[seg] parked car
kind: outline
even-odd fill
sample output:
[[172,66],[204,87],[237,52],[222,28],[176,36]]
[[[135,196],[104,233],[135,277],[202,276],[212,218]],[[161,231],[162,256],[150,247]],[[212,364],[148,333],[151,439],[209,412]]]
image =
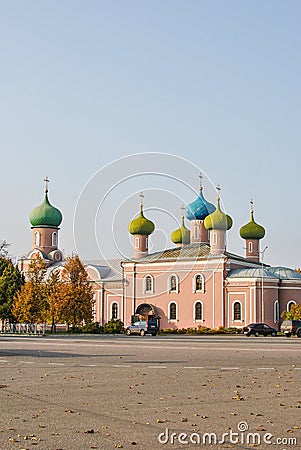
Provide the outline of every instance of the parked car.
[[296,335],[296,336],[301,338],[301,320],[286,320],[284,321],[283,321],[280,327],[280,331],[282,332],[287,336],[285,337],[289,337],[292,335]]
[[243,331],[246,336],[251,336],[252,334],[257,337],[257,336],[261,335],[268,336],[268,335],[275,336],[277,335],[277,330],[264,323],[253,323],[243,328]]
[[146,334],[151,334],[154,336],[156,335],[159,328],[158,323],[155,319],[155,321],[151,321],[147,320],[149,321],[137,321],[135,322],[131,325],[126,328],[126,333],[127,335],[136,334],[143,336]]

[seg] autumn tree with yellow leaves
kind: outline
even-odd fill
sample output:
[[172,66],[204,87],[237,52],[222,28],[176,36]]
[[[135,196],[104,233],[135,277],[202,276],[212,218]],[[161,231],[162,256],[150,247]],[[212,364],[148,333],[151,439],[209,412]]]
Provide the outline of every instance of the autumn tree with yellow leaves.
[[32,323],[45,323],[49,314],[49,307],[47,299],[47,284],[45,281],[46,268],[43,260],[39,255],[30,262],[27,274],[27,280],[15,297],[12,307],[12,314],[19,322]]
[[69,326],[75,327],[81,325],[83,321],[88,322],[92,322],[92,314],[94,302],[93,290],[88,278],[87,274],[82,263],[77,255],[72,255],[66,258],[64,267],[57,270],[53,270],[50,276],[46,279],[46,269],[43,261],[39,256],[31,261],[27,275],[27,281],[15,298],[12,309],[14,316],[19,322],[34,323],[40,323],[51,322],[53,332],[57,323],[65,323]]
[[296,304],[291,306],[289,311],[284,311],[281,315],[281,317],[285,320],[301,320],[301,304]]
[[61,282],[59,290],[59,294],[56,304],[59,318],[68,324],[68,326],[72,325],[74,327],[80,325],[83,321],[87,322],[91,322],[94,302],[93,290],[87,274],[82,263],[77,255],[74,255],[67,257],[65,265],[61,273]]

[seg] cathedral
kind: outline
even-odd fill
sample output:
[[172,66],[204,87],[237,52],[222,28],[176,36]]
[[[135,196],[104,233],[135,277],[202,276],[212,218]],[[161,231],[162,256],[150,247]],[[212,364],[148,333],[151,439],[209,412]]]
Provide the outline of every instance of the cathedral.
[[[125,326],[129,325],[134,317],[144,318],[155,317],[160,321],[160,328],[195,328],[201,326],[212,328],[225,327],[241,328],[250,323],[263,322],[277,328],[282,310],[289,310],[292,305],[301,302],[301,274],[292,269],[284,267],[272,267],[262,262],[264,251],[260,251],[260,241],[265,235],[265,229],[255,221],[252,200],[250,204],[250,215],[249,222],[240,228],[240,236],[245,242],[245,256],[237,255],[227,249],[227,232],[232,226],[232,218],[222,211],[219,186],[215,205],[206,200],[201,184],[197,197],[183,211],[180,227],[171,233],[171,247],[160,252],[148,253],[149,237],[155,229],[155,224],[144,215],[143,194],[140,199],[140,210],[136,218],[129,223],[128,230],[133,237],[133,256],[126,259],[117,259],[107,262],[85,261],[85,268],[94,290],[94,319],[102,325],[113,319],[121,319]],[[47,177],[44,201],[29,214],[32,232],[32,248],[28,254],[18,262],[19,268],[25,273],[31,260],[38,253],[44,260],[48,273],[62,268],[64,264],[63,254],[59,249],[59,228],[62,221],[62,213],[50,203],[48,196],[48,181]],[[189,230],[185,225],[185,215],[190,224]]]

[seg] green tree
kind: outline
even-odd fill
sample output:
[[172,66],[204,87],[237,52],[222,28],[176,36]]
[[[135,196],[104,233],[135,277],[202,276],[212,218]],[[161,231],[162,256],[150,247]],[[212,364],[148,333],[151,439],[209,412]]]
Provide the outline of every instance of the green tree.
[[283,311],[281,315],[281,317],[285,320],[301,320],[301,304],[296,304],[292,306],[291,305],[290,311]]
[[15,297],[12,307],[12,313],[18,321],[28,323],[44,323],[49,316],[49,310],[47,286],[45,279],[46,270],[44,262],[41,257],[37,257],[31,261],[29,267],[27,274],[27,280]]
[[0,256],[0,318],[3,320],[9,320],[11,323],[14,319],[14,318],[11,310],[14,298],[17,293],[21,288],[24,283],[24,278],[18,268],[14,266],[11,260]]

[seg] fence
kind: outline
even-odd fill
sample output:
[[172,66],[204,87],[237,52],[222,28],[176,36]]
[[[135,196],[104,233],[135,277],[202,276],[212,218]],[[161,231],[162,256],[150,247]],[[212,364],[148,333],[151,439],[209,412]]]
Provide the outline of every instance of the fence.
[[20,334],[45,334],[46,328],[45,324],[35,324],[13,323],[2,323],[2,325],[0,329],[0,333],[3,334],[9,333]]

